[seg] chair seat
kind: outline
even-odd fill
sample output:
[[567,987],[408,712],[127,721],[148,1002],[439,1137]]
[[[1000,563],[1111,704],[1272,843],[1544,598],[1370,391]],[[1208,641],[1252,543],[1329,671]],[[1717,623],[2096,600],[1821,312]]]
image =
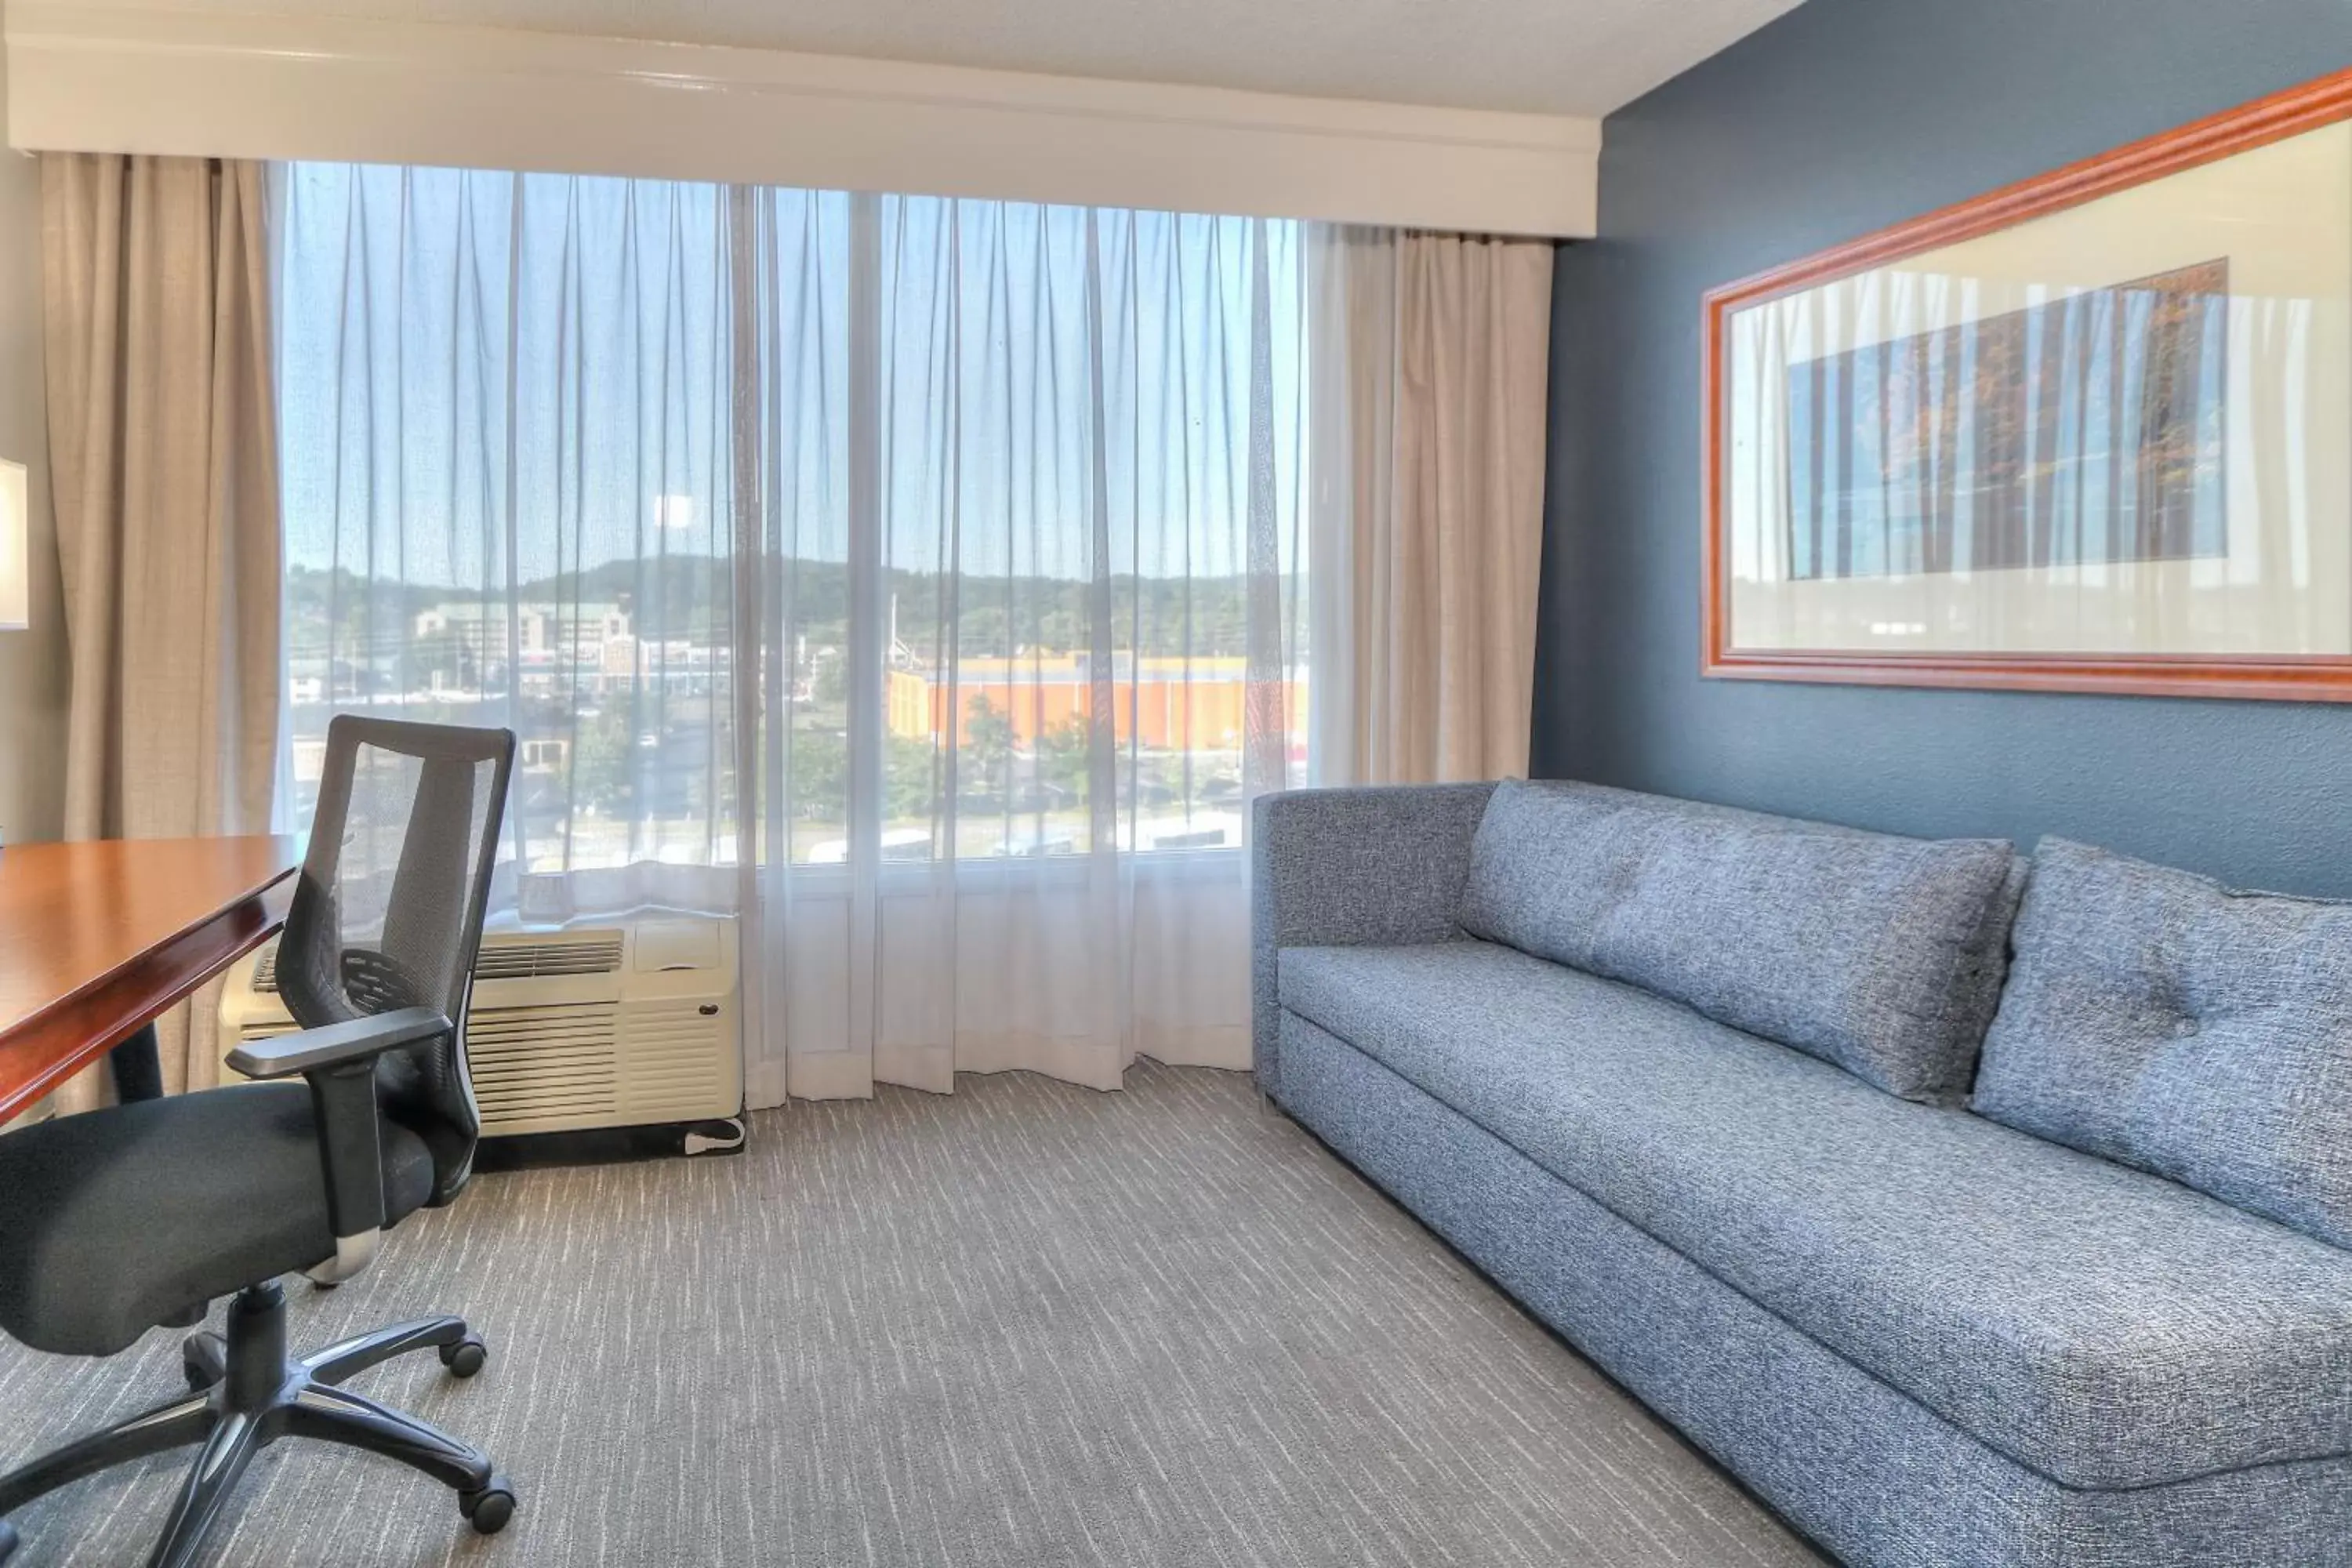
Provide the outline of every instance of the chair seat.
[[[146,1101],[64,1118],[0,1136],[0,1329],[38,1351],[87,1355],[113,1354],[184,1310],[282,1274],[316,1266],[336,1251],[309,1091],[300,1084],[254,1084]],[[424,1205],[431,1191],[434,1169],[426,1146],[415,1133],[386,1121],[381,1129],[387,1224]]]
[[1495,945],[1459,942],[1416,948],[1286,948],[1278,958],[1281,1005],[1363,1052],[1790,1324],[1998,1451],[2069,1487],[2125,1489],[2352,1451],[2352,1255],[2158,1177],[2028,1137],[1970,1114],[1902,1101],[1824,1062],[1704,1018],[1676,1003]]

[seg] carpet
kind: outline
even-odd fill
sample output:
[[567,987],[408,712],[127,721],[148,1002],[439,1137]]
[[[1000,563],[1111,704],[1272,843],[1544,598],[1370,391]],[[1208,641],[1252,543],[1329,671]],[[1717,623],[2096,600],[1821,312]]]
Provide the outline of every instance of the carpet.
[[[352,1384],[486,1447],[516,1483],[520,1510],[503,1535],[475,1538],[446,1490],[382,1458],[289,1440],[261,1455],[214,1538],[213,1563],[390,1568],[754,1563],[799,1568],[1351,1565],[1757,1565],[1820,1561],[1771,1515],[1293,1123],[1262,1110],[1245,1077],[1144,1062],[1109,1096],[1024,1074],[963,1078],[950,1098],[885,1089],[874,1101],[803,1104],[754,1115],[742,1155],[485,1174],[452,1209],[412,1217],[360,1279],[331,1292],[289,1289],[296,1348],[436,1310],[463,1311],[489,1340],[489,1367],[471,1383],[450,1379],[429,1352],[365,1373]],[[7,1464],[176,1391],[179,1334],[160,1330],[109,1362],[46,1357],[0,1340]],[[22,1568],[142,1562],[184,1471],[174,1455],[84,1481],[20,1512]]]

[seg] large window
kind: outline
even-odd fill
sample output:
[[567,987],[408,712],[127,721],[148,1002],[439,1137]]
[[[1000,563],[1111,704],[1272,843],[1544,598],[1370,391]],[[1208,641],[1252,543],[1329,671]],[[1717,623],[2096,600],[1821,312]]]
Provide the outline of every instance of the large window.
[[521,741],[509,830],[518,868],[543,876],[656,863],[710,867],[737,855],[729,418],[731,405],[724,189],[709,186],[295,164],[278,171],[277,319],[287,564],[285,623],[294,811],[307,820],[327,719],[338,710],[512,725]]
[[1307,677],[1303,653],[1307,240],[1301,225],[1257,220],[617,180],[305,164],[279,169],[275,222],[287,574],[288,696],[295,816],[307,820],[327,718],[347,710],[511,724],[521,744],[509,831],[524,911],[557,915],[645,901],[728,903],[746,858],[812,868],[1238,848],[1247,797],[1304,777]]

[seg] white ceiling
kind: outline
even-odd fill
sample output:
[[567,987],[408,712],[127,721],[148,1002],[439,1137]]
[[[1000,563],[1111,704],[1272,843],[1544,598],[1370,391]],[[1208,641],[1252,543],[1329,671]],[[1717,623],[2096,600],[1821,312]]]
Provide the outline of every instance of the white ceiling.
[[145,8],[464,24],[1252,89],[1399,103],[1597,116],[1612,110],[1788,10],[1799,0],[139,0]]

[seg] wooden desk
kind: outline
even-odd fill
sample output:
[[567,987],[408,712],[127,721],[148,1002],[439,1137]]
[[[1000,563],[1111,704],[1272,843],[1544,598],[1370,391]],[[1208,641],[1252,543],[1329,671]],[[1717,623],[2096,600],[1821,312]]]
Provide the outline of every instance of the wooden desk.
[[283,924],[299,857],[299,841],[289,836],[21,845],[0,848],[0,1121],[14,1115],[112,1047],[121,1044]]

